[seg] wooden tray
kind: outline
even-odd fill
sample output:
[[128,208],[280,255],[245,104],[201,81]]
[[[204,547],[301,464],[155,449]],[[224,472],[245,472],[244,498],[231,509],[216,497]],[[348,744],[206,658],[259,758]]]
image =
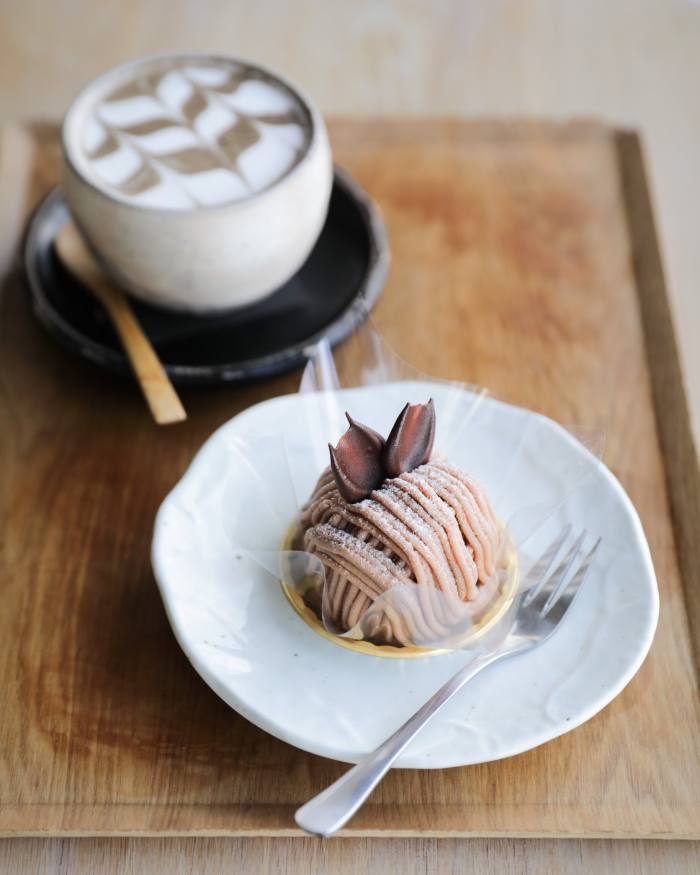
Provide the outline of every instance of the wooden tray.
[[[331,126],[336,159],[355,174],[384,210],[394,254],[390,283],[376,313],[377,323],[404,356],[427,373],[486,384],[499,396],[558,418],[606,430],[606,460],[632,496],[649,537],[661,589],[662,611],[656,642],[638,677],[603,713],[569,735],[505,762],[434,772],[393,771],[346,831],[347,835],[700,836],[700,719],[692,645],[699,640],[698,476],[638,140],[594,124],[569,124],[338,121]],[[346,768],[300,752],[260,732],[226,707],[195,674],[172,638],[149,567],[149,546],[154,512],[204,439],[226,419],[260,399],[295,389],[298,374],[243,388],[184,392],[189,422],[163,430],[153,425],[134,385],[103,374],[54,346],[32,319],[21,275],[13,269],[3,285],[0,303],[0,576],[2,587],[0,683],[4,694],[0,725],[0,834],[293,834],[293,810]],[[8,132],[2,141],[3,228],[14,227],[57,177],[56,129],[41,126]]]

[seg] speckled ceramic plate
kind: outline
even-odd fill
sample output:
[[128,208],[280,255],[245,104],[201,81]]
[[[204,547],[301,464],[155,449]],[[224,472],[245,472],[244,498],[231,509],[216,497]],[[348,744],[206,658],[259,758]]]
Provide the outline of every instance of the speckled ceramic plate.
[[[231,496],[250,492],[245,465],[231,465],[232,444],[250,446],[250,464],[265,472],[272,485],[285,479],[259,437],[284,427],[290,449],[289,464],[302,466],[306,414],[318,412],[324,401],[323,393],[278,397],[253,407],[228,422],[209,439],[158,513],[153,544],[153,565],[165,607],[179,643],[200,675],[230,706],[263,729],[301,749],[351,763],[376,747],[471,657],[463,650],[425,659],[385,659],[343,648],[317,634],[292,610],[277,581],[254,562],[235,557],[226,523],[231,514]],[[615,477],[561,426],[531,412],[487,398],[466,439],[452,453],[453,461],[479,478],[488,489],[512,457],[513,442],[535,422],[538,440],[526,449],[495,509],[506,519],[534,495],[557,494],[557,471],[585,468],[588,474],[547,522],[557,531],[565,521],[604,538],[586,584],[557,633],[540,648],[493,666],[455,696],[411,744],[397,764],[404,767],[433,768],[471,764],[514,755],[559,736],[592,717],[622,690],[639,668],[651,644],[658,616],[658,591],[648,547],[636,511]],[[447,391],[445,384],[387,384],[343,391],[340,404],[374,427],[389,428],[399,397],[434,397],[438,411]],[[286,535],[284,525],[269,527],[260,502],[250,502],[239,519],[274,550]],[[302,487],[310,493],[314,475]]]
[[[152,307],[132,298],[132,306],[172,380],[177,384],[206,385],[268,377],[294,368],[306,361],[305,349],[323,335],[334,345],[344,340],[362,323],[383,290],[389,263],[389,247],[381,216],[360,186],[346,173],[336,168],[328,216],[320,237],[303,267],[283,286],[262,302],[222,314],[208,316],[175,312]],[[115,333],[101,305],[62,267],[52,247],[58,229],[68,219],[68,209],[60,189],[56,189],[40,204],[29,222],[24,247],[24,263],[35,314],[52,336],[71,351],[107,370],[128,375],[132,374]]]

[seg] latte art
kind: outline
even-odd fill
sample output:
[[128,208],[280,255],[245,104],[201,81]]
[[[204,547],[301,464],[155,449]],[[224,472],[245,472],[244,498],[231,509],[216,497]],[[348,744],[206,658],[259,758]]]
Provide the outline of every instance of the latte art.
[[260,70],[233,61],[169,59],[135,71],[133,77],[107,93],[96,96],[85,117],[80,134],[80,148],[88,170],[96,185],[141,206],[182,210],[237,201],[261,192],[285,176],[306,154],[311,138],[311,122],[307,108],[283,82]]

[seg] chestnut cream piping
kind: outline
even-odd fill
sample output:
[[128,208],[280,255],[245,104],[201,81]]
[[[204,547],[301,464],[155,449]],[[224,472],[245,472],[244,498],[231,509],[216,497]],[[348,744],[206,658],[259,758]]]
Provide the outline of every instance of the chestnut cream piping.
[[[448,635],[454,624],[495,594],[501,538],[500,530],[485,492],[475,480],[439,457],[411,471],[386,480],[365,499],[352,504],[340,494],[330,467],[323,472],[308,503],[302,509],[300,525],[304,549],[320,557],[327,571],[323,606],[332,624],[345,632],[362,619],[369,638],[396,643],[428,642]],[[397,601],[383,597],[373,612],[372,605],[389,590],[401,588],[412,597]]]

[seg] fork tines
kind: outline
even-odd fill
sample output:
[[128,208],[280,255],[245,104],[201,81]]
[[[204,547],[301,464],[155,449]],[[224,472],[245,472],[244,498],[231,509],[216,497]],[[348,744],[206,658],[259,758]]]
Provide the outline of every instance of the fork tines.
[[601,542],[599,537],[592,547],[585,555],[571,575],[581,552],[588,532],[583,530],[570,546],[553,572],[549,574],[550,570],[571,532],[571,525],[566,525],[531,568],[522,584],[526,592],[523,601],[523,607],[531,604],[538,596],[542,595],[540,613],[543,617],[553,608],[565,591],[576,591],[583,582],[596,552]]

